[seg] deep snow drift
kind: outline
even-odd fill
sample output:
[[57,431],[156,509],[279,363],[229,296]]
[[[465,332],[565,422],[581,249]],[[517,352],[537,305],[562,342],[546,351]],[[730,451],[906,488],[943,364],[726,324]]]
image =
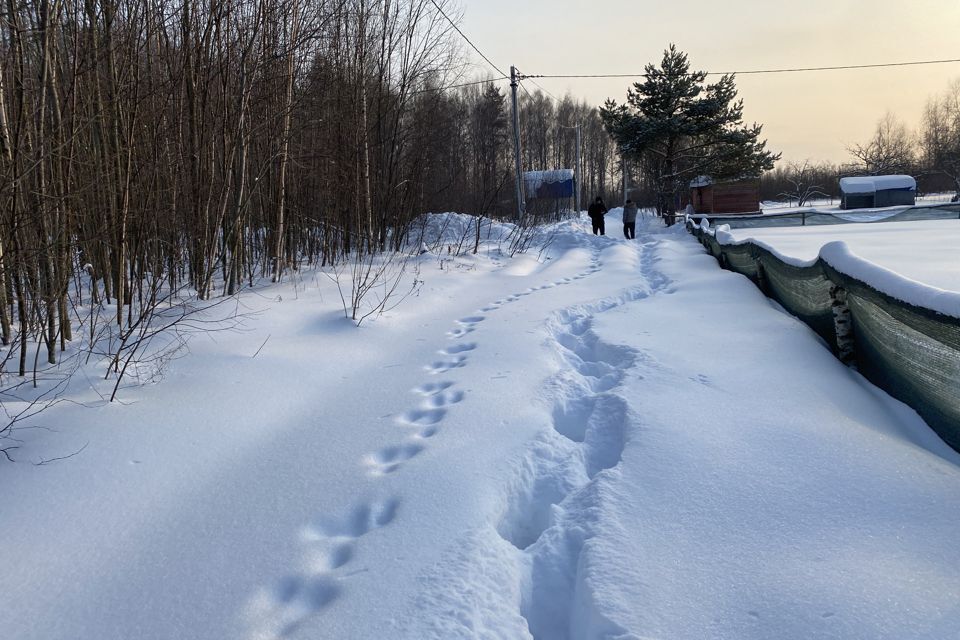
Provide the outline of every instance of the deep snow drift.
[[593,237],[582,220],[558,224],[545,249],[510,258],[487,248],[477,255],[448,256],[442,243],[420,258],[420,287],[401,306],[356,328],[344,320],[336,287],[317,273],[243,294],[244,331],[198,336],[158,384],[125,391],[122,404],[97,402],[97,383],[70,391],[90,407],[61,404],[37,416],[38,429],[21,431],[21,460],[48,459],[83,448],[77,456],[38,467],[25,462],[0,466],[5,495],[0,515],[4,637],[28,639],[523,638],[955,638],[960,623],[960,460],[913,413],[837,362],[804,325],[774,308],[745,278],[722,270],[685,231],[640,225],[637,241],[620,239],[615,210],[608,218],[609,237]]
[[821,248],[831,241],[843,241],[857,255],[873,263],[894,271],[908,278],[943,290],[960,292],[960,264],[957,257],[960,244],[960,219],[871,223],[855,223],[836,225],[731,229],[730,233],[737,241],[754,240],[774,250],[781,255],[803,261],[815,260]]

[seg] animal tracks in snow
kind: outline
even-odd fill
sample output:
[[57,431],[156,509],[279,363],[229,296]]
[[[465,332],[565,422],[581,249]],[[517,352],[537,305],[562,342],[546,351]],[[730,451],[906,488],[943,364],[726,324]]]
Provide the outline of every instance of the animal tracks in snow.
[[449,406],[461,402],[465,396],[464,392],[460,390],[452,390],[448,391],[442,391],[432,395],[426,399],[425,404],[435,408],[440,408]]
[[375,529],[390,523],[394,518],[401,502],[396,497],[380,502],[367,502],[358,504],[345,515],[341,517],[332,517],[322,516],[304,528],[303,537],[307,542],[328,539],[356,539]]
[[441,354],[448,355],[453,355],[472,351],[477,348],[477,343],[463,343],[461,344],[453,345],[440,351]]
[[[591,331],[592,314],[610,307],[598,307],[589,313],[567,312],[553,328],[555,341],[569,363],[576,393],[557,400],[553,415],[553,436],[540,441],[527,458],[525,469],[518,477],[496,530],[519,549],[535,548],[545,532],[557,527],[557,505],[585,492],[597,474],[618,464],[623,450],[628,413],[626,403],[612,393],[634,361],[631,351],[602,343]],[[396,520],[401,502],[399,496],[380,501],[359,502],[340,516],[323,515],[303,526],[296,541],[302,555],[299,564],[273,584],[260,590],[250,601],[246,610],[250,640],[281,640],[295,634],[307,620],[326,609],[346,592],[348,573],[344,573],[362,550],[362,537]],[[361,461],[372,477],[384,479],[400,471],[406,463],[426,455],[430,439],[439,433],[452,408],[465,400],[467,394],[448,378],[421,383],[410,390],[419,398],[415,405],[395,415],[396,424],[414,430],[400,441],[365,455]],[[479,308],[478,312],[457,319],[446,335],[451,342],[438,351],[440,357],[425,366],[426,374],[445,377],[466,366],[482,343],[468,340],[492,313],[529,295],[579,281],[600,270],[599,252],[595,252],[589,266],[579,273],[502,297]],[[558,560],[556,566],[575,574],[577,550]],[[521,607],[536,637],[546,637],[537,629],[538,617],[531,614],[530,601]],[[573,591],[556,594],[560,607],[571,604]],[[536,571],[531,578],[531,588],[536,586]],[[656,276],[651,262],[644,265]]]
[[427,408],[423,409],[413,409],[403,412],[398,419],[402,424],[418,427],[419,426],[430,426],[438,424],[444,418],[446,411],[441,408]]
[[421,445],[416,443],[407,443],[399,445],[389,446],[373,454],[369,455],[367,460],[368,464],[372,469],[372,473],[376,475],[385,475],[393,472],[397,470],[402,462],[404,462],[419,454],[425,448]]
[[457,327],[447,332],[447,335],[452,338],[461,338],[474,331],[476,329],[472,326],[468,326],[466,327]]
[[363,502],[356,505],[343,517],[336,518],[322,517],[304,527],[298,541],[302,548],[303,558],[300,570],[281,577],[272,587],[262,589],[251,601],[247,609],[251,640],[279,640],[295,633],[307,619],[323,610],[338,598],[342,591],[341,581],[336,572],[349,564],[354,558],[358,540],[369,532],[388,524],[395,518],[400,502],[396,497],[378,502]]
[[458,356],[445,360],[436,361],[426,366],[425,369],[430,373],[435,375],[465,366],[467,357],[459,354]]
[[453,386],[453,382],[446,381],[442,382],[429,382],[416,387],[412,391],[415,393],[425,396],[430,396],[441,392]]

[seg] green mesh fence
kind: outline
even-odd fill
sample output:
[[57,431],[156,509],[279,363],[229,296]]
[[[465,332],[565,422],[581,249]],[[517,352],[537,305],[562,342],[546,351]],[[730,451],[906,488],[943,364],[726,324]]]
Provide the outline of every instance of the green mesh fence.
[[783,262],[765,248],[754,246],[764,274],[762,282],[765,293],[773,298],[791,313],[805,322],[829,344],[835,347],[836,337],[832,310],[830,290],[833,284],[825,275],[819,265],[808,267],[797,267]]
[[787,226],[811,226],[845,224],[853,222],[868,223],[946,219],[960,219],[960,203],[949,203],[938,205],[926,205],[894,210],[875,210],[865,211],[857,210],[825,212],[813,210],[785,213],[717,216],[711,215],[697,215],[691,216],[693,220],[707,219],[713,227],[724,223],[732,228],[780,227]]
[[689,228],[694,235],[724,267],[747,276],[788,311],[805,322],[825,340],[836,355],[845,336],[838,338],[834,315],[835,292],[838,288],[852,320],[852,336],[856,367],[867,379],[916,410],[947,444],[960,452],[960,319],[900,301],[877,290],[868,284],[838,271],[821,259],[806,268],[784,263],[768,250],[750,242],[722,246],[711,234],[691,224]]
[[915,409],[938,434],[953,448],[960,451],[960,319],[944,315],[894,299],[862,282],[824,264],[823,268],[828,277],[847,291],[847,303],[851,312],[858,369],[872,382]]

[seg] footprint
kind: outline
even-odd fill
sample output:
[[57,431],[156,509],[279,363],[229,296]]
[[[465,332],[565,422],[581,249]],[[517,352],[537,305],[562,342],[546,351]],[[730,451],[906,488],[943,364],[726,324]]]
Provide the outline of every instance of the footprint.
[[575,337],[581,337],[592,327],[592,320],[588,317],[587,317],[572,321],[569,325],[569,333]]
[[453,369],[465,367],[467,357],[463,355],[459,355],[450,360],[444,361],[436,361],[425,367],[431,374],[437,374],[449,371]]
[[323,573],[335,570],[345,565],[353,558],[355,547],[353,542],[342,542],[335,540],[326,545],[312,549],[308,555],[308,559],[307,563],[310,570],[317,574]]
[[460,343],[462,344],[453,345],[438,352],[444,355],[453,355],[474,350],[478,345],[475,343]]
[[256,620],[256,629],[251,637],[258,638],[286,638],[293,634],[307,618],[323,609],[338,597],[340,589],[332,579],[326,576],[291,575],[281,579],[270,592],[261,595],[250,610],[250,618]]
[[305,531],[304,539],[308,541],[315,541],[327,538],[358,538],[375,529],[390,523],[394,518],[400,503],[398,498],[391,498],[384,501],[378,501],[361,503],[353,507],[347,515],[340,517],[333,517],[325,516],[310,524]]
[[462,325],[472,325],[476,324],[485,320],[485,316],[479,315],[474,316],[470,316],[463,318],[459,319],[457,322]]
[[368,456],[367,463],[372,469],[372,473],[376,475],[384,475],[392,473],[398,469],[402,463],[414,457],[424,450],[423,445],[412,443],[390,446]]
[[419,431],[415,436],[425,439],[431,438],[439,432],[439,428],[435,425],[431,425],[424,428]]
[[447,335],[452,338],[461,338],[468,334],[476,329],[470,325],[465,327],[459,327],[454,329],[447,332]]
[[245,611],[251,632],[248,637],[255,640],[272,640],[286,638],[294,634],[308,618],[320,612],[339,597],[341,589],[336,580],[330,573],[345,566],[354,558],[355,540],[376,528],[389,524],[396,516],[401,501],[395,498],[358,504],[343,518],[322,517],[301,530],[300,542],[308,546],[303,570],[283,576],[270,588],[261,589],[250,601]]
[[446,413],[445,409],[437,407],[422,409],[414,409],[404,412],[397,420],[406,425],[419,427],[432,426],[441,422]]
[[448,381],[441,382],[432,382],[426,383],[414,388],[412,392],[425,396],[434,395],[451,387],[455,383]]
[[437,393],[429,397],[424,403],[431,408],[436,409],[456,404],[462,401],[465,395],[462,390],[451,390]]

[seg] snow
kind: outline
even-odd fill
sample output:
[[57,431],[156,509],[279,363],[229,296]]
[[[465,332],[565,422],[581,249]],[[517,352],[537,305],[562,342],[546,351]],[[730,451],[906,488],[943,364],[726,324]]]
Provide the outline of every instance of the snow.
[[852,177],[840,178],[840,188],[843,193],[851,194],[872,193],[883,190],[916,190],[916,182],[913,177],[906,175],[884,175],[880,176]]
[[[120,404],[99,400],[109,384],[86,369],[68,392],[77,403],[55,405],[18,432],[17,464],[0,464],[4,636],[20,640],[352,638],[812,638],[954,638],[960,619],[960,455],[947,448],[914,413],[835,360],[806,326],[778,310],[744,278],[722,270],[685,231],[640,218],[637,241],[592,236],[587,217],[557,224],[535,250],[512,258],[494,248],[506,225],[497,225],[478,254],[446,254],[473,219],[447,214],[427,221],[446,235],[418,258],[420,287],[402,305],[357,327],[344,319],[335,285],[316,271],[241,294],[242,330],[202,333],[156,384],[122,389]],[[74,452],[78,454],[50,464],[30,464]]]
[[523,173],[525,192],[528,198],[555,198],[572,197],[573,191],[574,171],[570,169],[559,169],[555,170],[529,171]]
[[822,248],[820,254],[823,260],[839,271],[870,284],[875,288],[897,299],[919,307],[930,309],[954,318],[960,318],[960,293],[953,291],[947,291],[905,278],[896,272],[865,260],[853,254],[845,242],[830,242]]
[[[810,265],[820,256],[840,271],[861,279],[891,296],[918,306],[924,306],[954,317],[960,317],[960,263],[957,259],[957,248],[960,244],[960,220],[927,220],[917,221],[812,226],[730,229],[721,224],[716,233],[719,241],[728,243],[752,240],[769,249],[786,262],[799,266]],[[841,240],[845,247],[834,246],[828,249],[831,244]]]
[[573,169],[558,169],[556,170],[524,171],[524,179],[533,184],[561,182],[575,178]]

